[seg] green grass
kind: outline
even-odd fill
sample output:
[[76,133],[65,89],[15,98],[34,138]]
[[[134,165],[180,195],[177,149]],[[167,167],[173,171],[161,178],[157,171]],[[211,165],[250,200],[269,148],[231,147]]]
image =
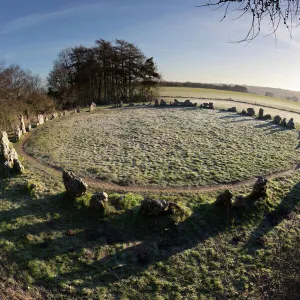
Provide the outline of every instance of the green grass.
[[259,120],[230,113],[209,110],[172,108],[164,109],[144,109],[104,110],[88,115],[76,115],[67,119],[58,120],[54,123],[48,124],[34,133],[26,144],[26,149],[30,154],[44,162],[54,166],[73,171],[82,176],[117,183],[122,185],[161,186],[201,186],[235,182],[291,168],[298,160],[298,134],[293,130],[286,130],[269,122]]
[[[175,201],[185,208],[187,213],[179,219],[173,215],[154,218],[140,216],[139,205],[145,195],[133,194],[120,195],[115,193],[110,193],[109,213],[102,216],[88,209],[88,196],[78,199],[75,204],[64,193],[60,178],[45,174],[35,187],[43,186],[48,188],[37,195],[32,195],[32,189],[28,190],[28,182],[40,177],[42,173],[32,173],[32,168],[25,175],[15,179],[1,180],[0,213],[0,245],[1,255],[6,256],[12,267],[9,275],[29,290],[41,289],[49,295],[45,298],[64,299],[199,299],[211,299],[223,297],[230,299],[257,299],[266,279],[274,276],[276,271],[271,268],[279,238],[286,247],[293,244],[299,233],[299,172],[270,182],[268,197],[239,209],[230,211],[213,205],[217,193],[203,194],[149,194],[151,197]],[[235,195],[249,193],[249,187],[234,192]],[[264,245],[257,242],[264,239]]]
[[273,97],[268,97],[254,94],[229,91],[209,89],[195,88],[173,87],[160,87],[160,93],[161,97],[165,96],[178,97],[182,97],[209,98],[214,98],[227,99],[231,98],[232,100],[248,102],[259,105],[268,105],[283,109],[289,109],[300,113],[300,103]]

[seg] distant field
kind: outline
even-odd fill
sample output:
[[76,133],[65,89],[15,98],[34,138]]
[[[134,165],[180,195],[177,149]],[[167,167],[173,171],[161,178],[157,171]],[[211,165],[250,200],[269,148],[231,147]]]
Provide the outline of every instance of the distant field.
[[179,108],[157,109],[142,108],[140,109],[104,110],[88,115],[78,115],[71,118],[53,123],[37,131],[26,145],[27,151],[32,155],[47,163],[73,171],[83,176],[126,185],[181,186],[199,186],[233,182],[286,169],[296,163],[298,154],[297,146],[299,142],[297,132],[284,129],[271,123],[230,113],[197,109],[183,109]]
[[210,89],[193,88],[173,87],[160,87],[160,97],[169,96],[173,97],[202,98],[212,98],[227,99],[231,98],[232,100],[239,101],[248,102],[254,104],[258,104],[276,107],[289,110],[292,110],[300,113],[300,103],[295,102],[281,99],[252,94],[243,93]]

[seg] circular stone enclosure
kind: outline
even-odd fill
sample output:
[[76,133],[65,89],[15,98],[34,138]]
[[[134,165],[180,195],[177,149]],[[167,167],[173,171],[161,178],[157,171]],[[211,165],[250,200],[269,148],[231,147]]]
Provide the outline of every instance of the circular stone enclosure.
[[295,130],[286,130],[269,122],[259,120],[232,113],[209,110],[202,110],[198,108],[128,108],[123,109],[105,109],[92,113],[77,114],[70,117],[58,119],[45,125],[36,131],[25,144],[25,149],[27,153],[47,164],[72,171],[81,176],[116,183],[122,185],[130,185],[172,187],[197,186],[213,185],[236,182],[288,169],[296,164],[299,152],[298,147],[298,136]]

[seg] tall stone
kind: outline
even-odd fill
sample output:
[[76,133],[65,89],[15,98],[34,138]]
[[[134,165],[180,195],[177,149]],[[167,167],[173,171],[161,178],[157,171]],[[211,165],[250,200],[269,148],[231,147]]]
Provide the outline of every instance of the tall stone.
[[15,131],[15,137],[16,141],[19,141],[20,140],[22,136],[22,132],[19,126],[16,126]]
[[90,112],[94,111],[96,109],[96,105],[93,101],[92,104],[90,106]]
[[22,134],[26,134],[26,130],[25,123],[23,115],[19,115],[20,125],[20,129],[22,132]]
[[44,124],[44,116],[42,115],[38,115],[37,117],[38,123],[37,121],[37,125],[41,125]]
[[295,125],[292,117],[288,122],[287,124],[287,128],[288,127],[292,129],[295,129]]
[[258,115],[259,119],[263,119],[264,117],[264,111],[261,107],[259,110],[259,117]]

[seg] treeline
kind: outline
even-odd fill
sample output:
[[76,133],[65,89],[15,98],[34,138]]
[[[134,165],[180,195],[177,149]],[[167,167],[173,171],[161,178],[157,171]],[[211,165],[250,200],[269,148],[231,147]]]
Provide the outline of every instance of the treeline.
[[138,47],[133,44],[123,40],[117,40],[112,42],[101,39],[96,41],[93,47],[78,46],[71,48],[65,49],[60,52],[48,77],[49,94],[57,100],[61,107],[80,106],[85,106],[93,102],[97,104],[105,104],[123,102],[132,102],[136,100],[143,101],[152,100],[156,95],[156,89],[160,76],[152,57],[148,59]]
[[54,101],[46,95],[44,82],[40,76],[23,69],[17,65],[11,65],[7,66],[4,64],[0,64],[0,130],[11,130],[18,122],[18,115],[20,114],[24,115],[28,119],[31,117],[35,116],[39,113],[45,113],[53,111],[55,107]]
[[204,83],[194,82],[179,82],[165,81],[161,81],[159,86],[170,87],[181,87],[198,88],[215,89],[219,90],[223,90],[239,92],[248,93],[248,91],[247,87],[239,85],[235,85],[217,84]]

